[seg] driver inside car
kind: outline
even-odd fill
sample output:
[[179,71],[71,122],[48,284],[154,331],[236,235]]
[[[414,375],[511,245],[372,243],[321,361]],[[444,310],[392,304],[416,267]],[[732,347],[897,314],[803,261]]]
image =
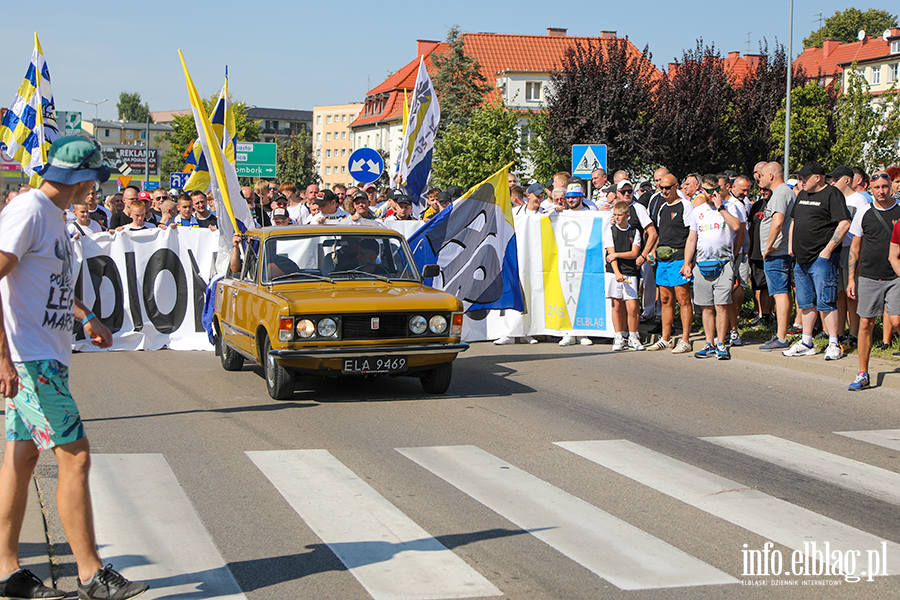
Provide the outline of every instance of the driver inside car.
[[378,241],[368,238],[360,241],[357,251],[357,259],[358,263],[357,270],[369,273],[386,273],[387,271],[383,265],[379,264],[379,257],[380,247]]

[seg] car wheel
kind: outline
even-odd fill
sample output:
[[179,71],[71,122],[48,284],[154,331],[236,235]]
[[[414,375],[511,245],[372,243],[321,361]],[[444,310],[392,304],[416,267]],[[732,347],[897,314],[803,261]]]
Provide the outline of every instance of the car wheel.
[[439,365],[433,369],[429,370],[426,374],[421,377],[422,386],[425,392],[433,394],[442,394],[446,392],[450,386],[452,375],[452,362],[448,362]]
[[263,351],[260,361],[263,368],[268,392],[271,398],[279,400],[289,399],[293,394],[294,386],[294,375],[292,371],[277,364],[274,358],[270,355],[271,345],[268,336],[264,335],[262,347]]
[[243,357],[232,349],[225,343],[224,338],[221,334],[217,334],[216,339],[219,349],[219,353],[222,366],[225,371],[238,371],[243,367],[244,359]]

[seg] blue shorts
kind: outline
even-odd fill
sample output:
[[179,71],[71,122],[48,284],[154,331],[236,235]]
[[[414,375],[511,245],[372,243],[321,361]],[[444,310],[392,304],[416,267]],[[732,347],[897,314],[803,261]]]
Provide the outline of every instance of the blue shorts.
[[659,261],[658,259],[656,269],[656,286],[673,287],[684,285],[689,285],[692,279],[685,279],[680,272],[684,264],[684,260]]
[[77,407],[69,391],[68,378],[68,367],[55,360],[40,360],[15,363],[20,382],[20,389],[14,398],[6,400],[6,409],[5,420],[7,441],[19,441],[32,440],[41,451],[76,441],[85,436],[84,430]]
[[782,255],[780,256],[768,256],[764,260],[763,268],[769,295],[780,294],[788,294],[790,291],[790,275],[793,259],[790,255]]
[[836,252],[828,260],[818,257],[811,263],[795,263],[794,270],[797,302],[799,309],[807,309],[815,307],[819,312],[828,312],[837,310],[837,299],[840,256],[840,252]]

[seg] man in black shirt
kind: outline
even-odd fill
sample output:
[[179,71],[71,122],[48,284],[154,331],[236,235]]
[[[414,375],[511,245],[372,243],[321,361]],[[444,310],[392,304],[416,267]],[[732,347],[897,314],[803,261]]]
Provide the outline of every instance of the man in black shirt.
[[835,360],[844,356],[837,339],[840,327],[838,322],[837,305],[838,274],[841,243],[850,226],[850,217],[843,194],[837,189],[825,183],[825,171],[819,163],[811,162],[804,166],[798,174],[803,188],[793,206],[789,242],[789,252],[795,259],[794,274],[798,306],[801,310],[802,338],[789,349],[782,352],[786,356],[807,356],[816,354],[812,336],[817,310],[822,313],[822,320],[829,337],[829,344],[825,354],[825,360]]
[[[684,277],[681,272],[685,260],[684,251],[689,232],[690,216],[693,208],[689,202],[678,195],[677,179],[670,174],[664,174],[660,180],[659,186],[664,200],[653,217],[658,231],[658,242],[653,252],[656,260],[655,284],[660,296],[662,336],[656,343],[647,348],[652,351],[671,349],[673,353],[687,353],[691,351],[690,335],[693,313],[690,291],[691,280]],[[682,337],[676,345],[671,339],[676,300],[680,304],[681,310]]]
[[760,196],[752,205],[747,217],[748,225],[748,234],[750,242],[749,250],[750,282],[755,295],[755,302],[758,310],[756,319],[750,323],[755,325],[761,322],[767,325],[772,321],[772,299],[769,295],[764,269],[764,259],[762,255],[763,243],[760,237],[760,223],[764,219],[766,206],[769,199],[772,195],[772,191],[766,188],[760,188]]
[[874,202],[858,209],[850,228],[850,233],[854,236],[851,243],[848,264],[849,278],[847,288],[847,297],[858,299],[857,311],[860,317],[858,349],[860,371],[848,389],[855,392],[869,387],[868,365],[874,329],[874,320],[882,315],[886,306],[891,326],[900,327],[900,280],[891,265],[889,257],[894,226],[900,219],[900,206],[891,195],[891,186],[888,174],[881,170],[872,175],[871,186]]

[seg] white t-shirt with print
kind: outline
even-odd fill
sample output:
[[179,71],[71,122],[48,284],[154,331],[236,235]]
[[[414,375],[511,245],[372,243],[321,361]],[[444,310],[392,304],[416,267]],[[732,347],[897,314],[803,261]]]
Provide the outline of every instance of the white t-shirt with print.
[[[74,236],[76,233],[81,234],[94,234],[103,232],[101,224],[91,219],[87,226],[78,225],[76,228],[77,221],[75,222],[68,223],[67,230],[70,236]],[[80,227],[81,231],[77,228]]]
[[309,216],[305,222],[305,224],[318,224],[319,217],[324,217],[326,223],[334,223],[342,219],[349,218],[350,214],[343,210],[342,208],[338,207],[334,213],[330,215],[326,215],[323,213],[319,213]]
[[[729,261],[733,259],[733,252],[732,248],[735,233],[725,222],[724,217],[714,208],[705,202],[698,206],[695,206],[691,214],[689,230],[697,232],[697,239],[695,263],[706,261]],[[739,210],[735,203],[725,203],[726,210],[740,220]]]
[[40,190],[34,189],[19,196],[0,213],[0,251],[15,255],[19,259],[16,267],[0,281],[0,298],[4,304],[3,316],[13,362],[56,360],[68,366],[71,359],[74,296],[73,253],[62,211]]

